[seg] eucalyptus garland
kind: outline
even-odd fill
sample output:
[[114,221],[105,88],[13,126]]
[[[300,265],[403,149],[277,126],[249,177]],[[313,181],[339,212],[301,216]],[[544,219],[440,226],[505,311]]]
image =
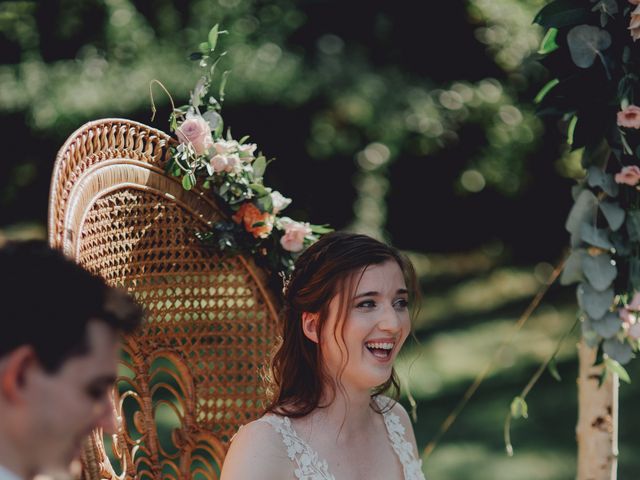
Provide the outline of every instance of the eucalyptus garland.
[[556,0],[545,6],[533,20],[546,30],[540,49],[542,61],[553,77],[536,97],[539,114],[557,116],[566,121],[568,142],[573,150],[582,149],[581,163],[587,175],[572,189],[574,204],[565,223],[571,238],[571,252],[561,278],[563,285],[577,283],[577,298],[581,313],[582,335],[587,344],[598,349],[598,361],[606,366],[603,375],[608,371],[616,372],[622,380],[629,381],[629,377],[623,366],[634,357],[640,346],[640,178],[640,108],[635,104],[640,102],[640,42],[640,0]]
[[[225,219],[212,222],[210,230],[194,233],[202,242],[225,254],[249,254],[275,277],[287,275],[292,270],[296,256],[322,235],[331,231],[328,227],[296,221],[282,215],[282,211],[291,203],[291,199],[265,185],[263,179],[266,168],[270,162],[246,136],[238,140],[234,139],[229,128],[225,128],[221,112],[228,72],[223,72],[219,79],[217,93],[213,93],[214,78],[220,61],[226,53],[215,54],[219,36],[225,33],[216,25],[210,30],[207,40],[199,45],[199,49],[190,55],[190,59],[198,63],[202,73],[190,95],[189,104],[176,107],[170,95],[172,110],[169,118],[170,130],[176,134],[178,144],[171,147],[171,158],[166,167],[167,173],[181,179],[183,189],[190,190],[197,186],[209,192],[226,215]],[[153,80],[158,84],[168,93],[161,83]],[[155,114],[152,94],[152,109]]]

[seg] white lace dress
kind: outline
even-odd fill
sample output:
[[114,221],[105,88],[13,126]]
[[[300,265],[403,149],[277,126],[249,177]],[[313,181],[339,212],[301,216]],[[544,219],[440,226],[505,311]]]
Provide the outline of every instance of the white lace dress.
[[[297,480],[335,480],[334,476],[329,473],[327,462],[319,458],[318,454],[303,440],[299,437],[291,424],[289,418],[271,414],[263,417],[258,420],[269,424],[280,434],[287,449],[288,458],[296,464],[294,473]],[[397,415],[389,411],[382,414],[390,442],[401,463],[405,480],[426,480],[422,471],[422,460],[415,458],[412,443],[405,438],[405,429]]]

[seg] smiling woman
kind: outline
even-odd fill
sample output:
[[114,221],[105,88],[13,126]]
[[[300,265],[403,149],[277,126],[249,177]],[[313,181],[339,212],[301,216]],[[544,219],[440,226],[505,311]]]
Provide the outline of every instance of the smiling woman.
[[424,479],[408,414],[395,400],[382,394],[390,391],[396,399],[400,388],[392,365],[411,328],[410,304],[417,295],[415,273],[409,261],[396,250],[368,236],[334,232],[322,238],[299,257],[284,293],[285,302],[281,317],[281,341],[274,354],[269,378],[270,402],[263,417],[241,428],[232,443],[223,467],[222,479],[307,479],[314,480],[342,478]]

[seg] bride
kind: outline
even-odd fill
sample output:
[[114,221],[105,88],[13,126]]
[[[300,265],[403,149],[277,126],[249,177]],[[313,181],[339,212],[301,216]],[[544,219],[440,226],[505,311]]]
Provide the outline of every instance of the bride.
[[414,298],[416,283],[413,267],[398,251],[368,236],[334,232],[325,236],[305,251],[297,260],[294,272],[286,288],[282,315],[282,340],[272,360],[270,378],[270,402],[263,417],[242,427],[233,439],[221,473],[222,480],[256,480],[393,479],[416,480],[424,479],[412,427],[406,412],[400,404],[382,394],[390,389],[399,390],[393,363],[410,330],[409,300]]

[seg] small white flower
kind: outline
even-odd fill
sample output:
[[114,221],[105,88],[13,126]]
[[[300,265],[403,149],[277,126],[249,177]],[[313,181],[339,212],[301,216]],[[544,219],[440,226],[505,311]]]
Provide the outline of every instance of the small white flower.
[[293,201],[289,198],[285,197],[278,191],[271,192],[271,197],[273,205],[273,213],[276,214],[285,209]]

